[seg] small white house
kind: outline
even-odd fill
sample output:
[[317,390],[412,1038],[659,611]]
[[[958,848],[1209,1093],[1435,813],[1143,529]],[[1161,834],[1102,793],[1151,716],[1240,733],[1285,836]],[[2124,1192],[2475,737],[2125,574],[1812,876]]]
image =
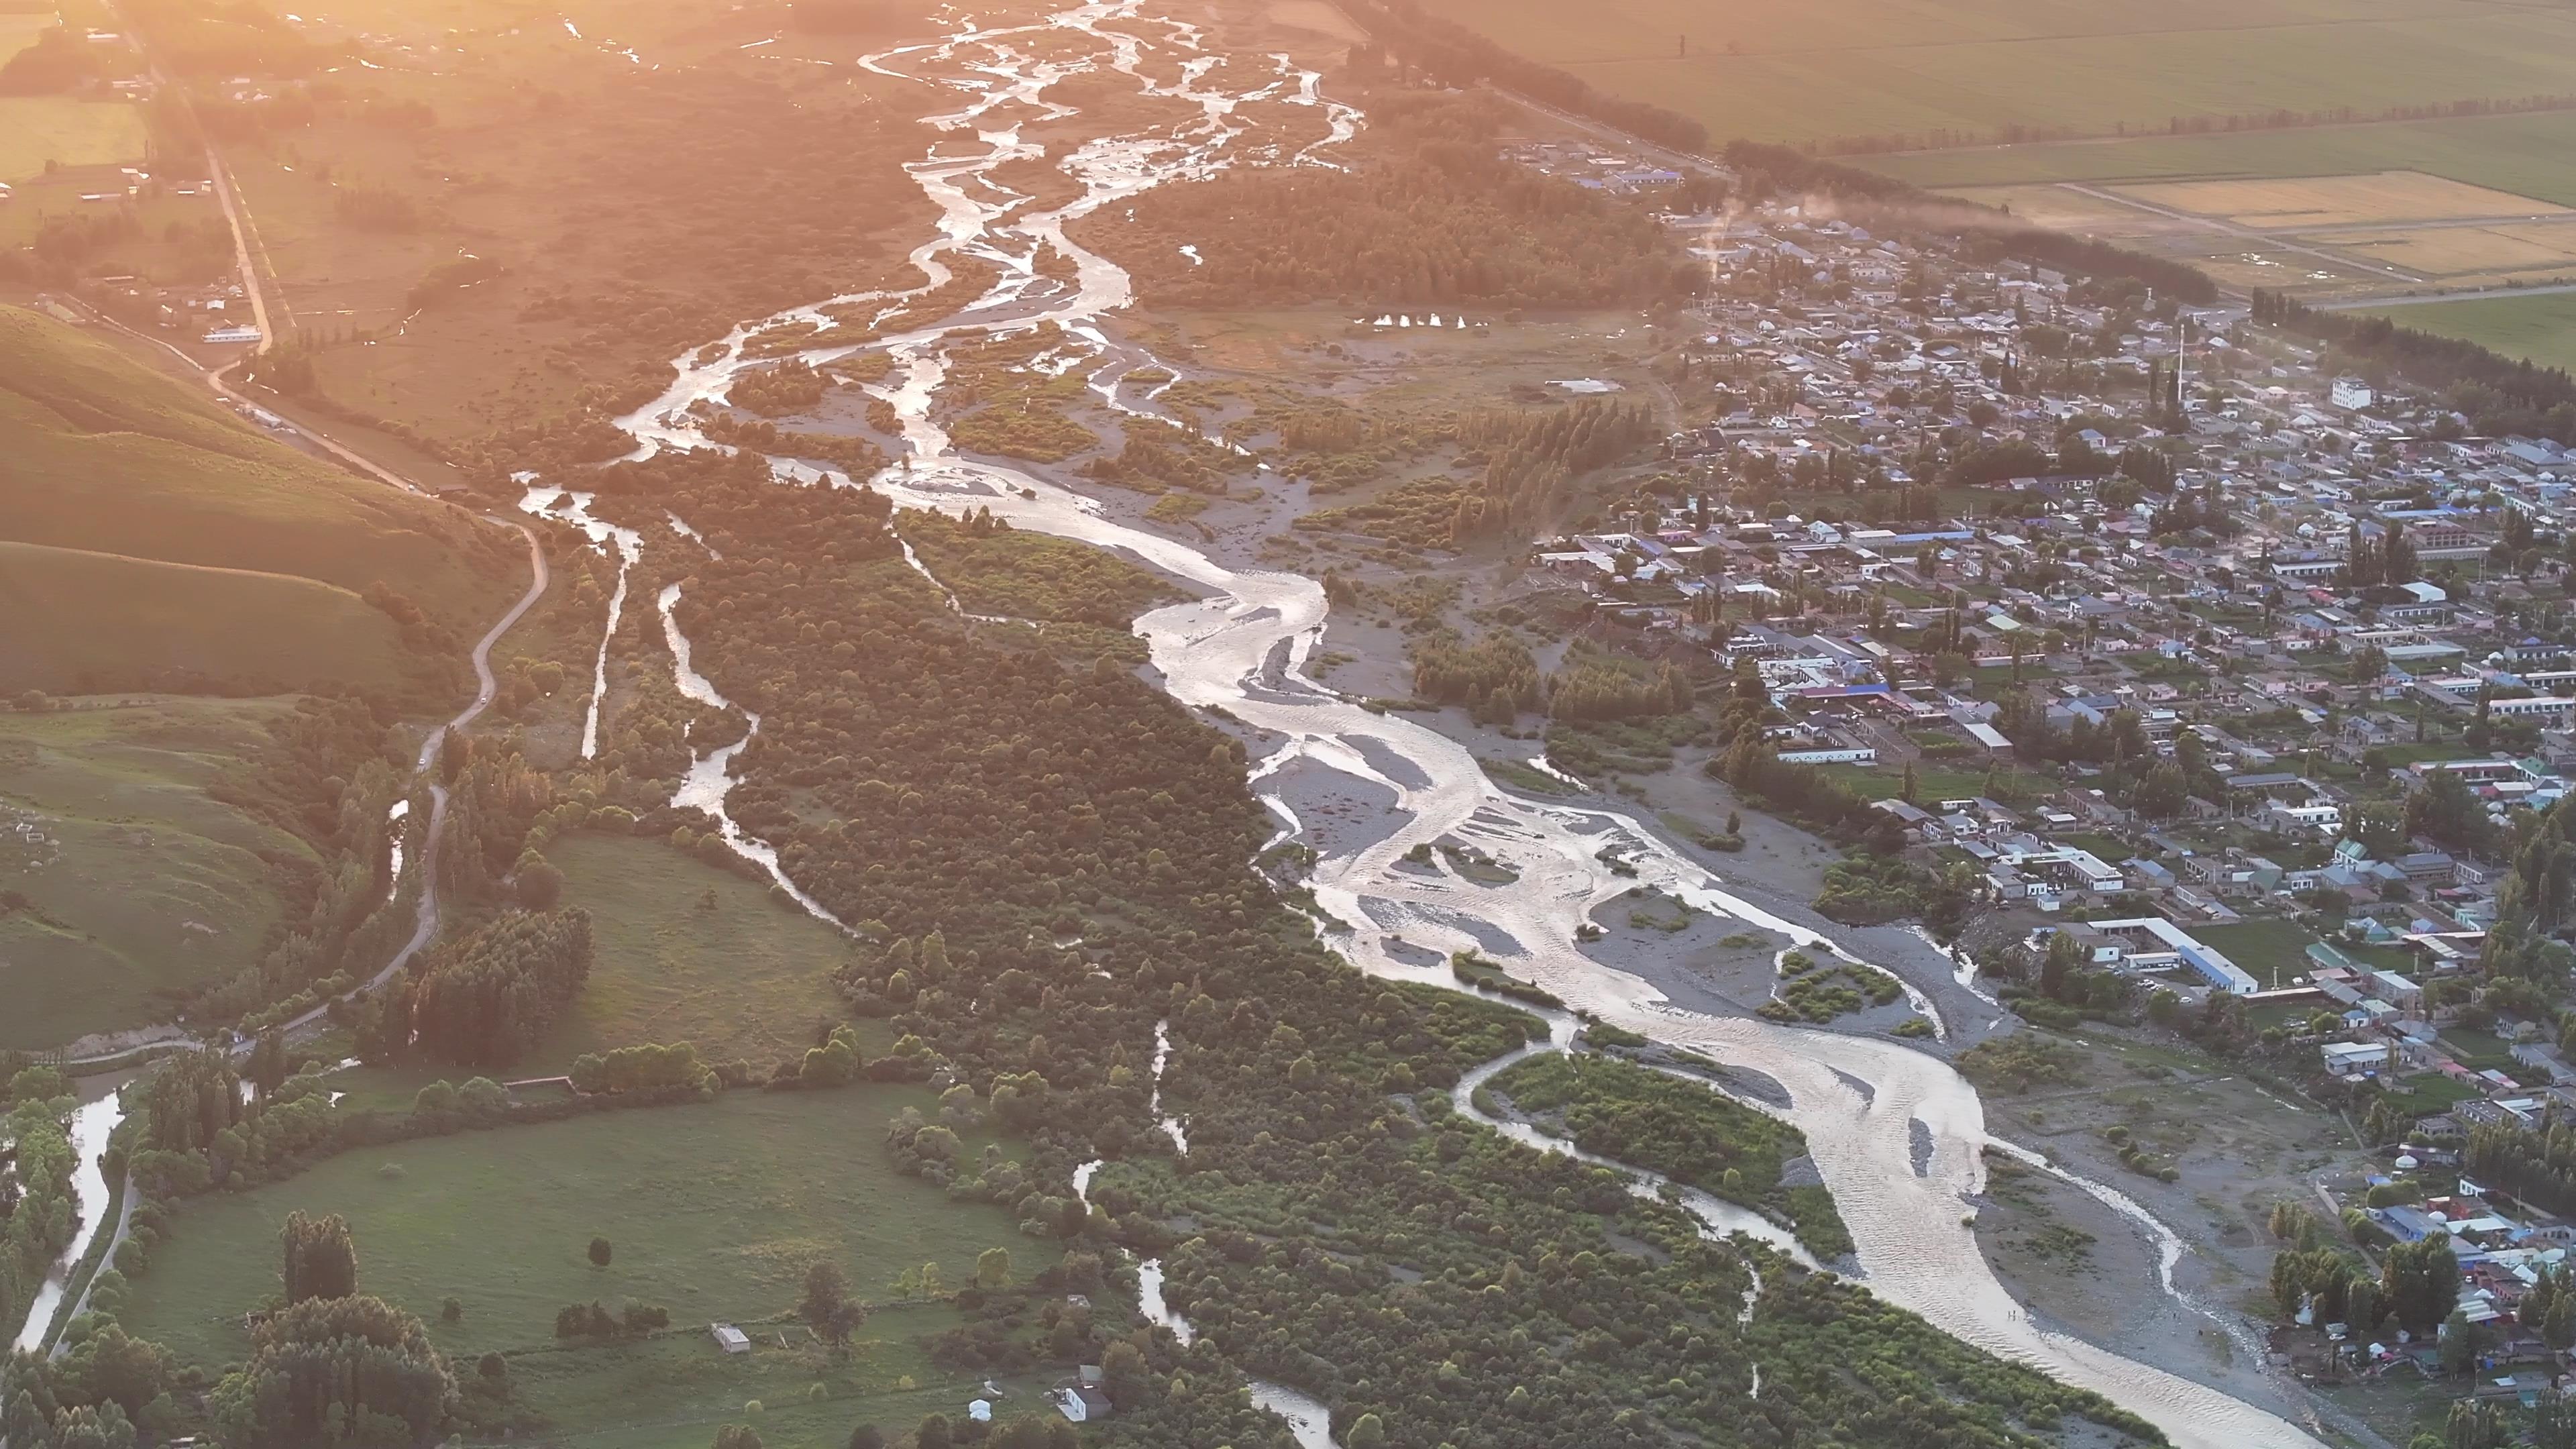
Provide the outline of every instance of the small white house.
[[1060,1413],[1071,1423],[1085,1423],[1105,1419],[1112,1413],[1112,1405],[1104,1393],[1096,1387],[1062,1387],[1054,1391],[1053,1400]]
[[740,1354],[750,1352],[750,1342],[746,1334],[736,1326],[726,1323],[711,1323],[710,1328],[711,1335],[726,1354]]

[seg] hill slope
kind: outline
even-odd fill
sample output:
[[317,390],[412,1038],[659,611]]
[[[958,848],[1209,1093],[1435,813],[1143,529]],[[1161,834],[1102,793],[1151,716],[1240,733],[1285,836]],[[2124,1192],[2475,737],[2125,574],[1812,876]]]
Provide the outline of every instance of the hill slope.
[[[315,872],[324,864],[307,842],[234,801],[256,792],[251,761],[276,750],[270,727],[293,710],[288,701],[140,697],[109,705],[36,713],[0,712],[0,974],[0,1049],[45,1049],[88,1033],[134,1026],[162,1014],[184,994],[256,964],[287,908],[281,873]],[[0,579],[17,560],[0,559]]]
[[229,693],[285,693],[336,683],[375,693],[399,693],[405,685],[405,646],[394,620],[345,589],[292,576],[182,564],[0,540],[0,615],[13,623],[0,637],[0,679],[16,690],[32,688],[55,694],[88,694],[143,682],[161,688]]
[[[154,372],[103,342],[19,308],[0,310],[0,506],[0,541],[228,573],[187,575],[48,560],[46,578],[59,589],[45,604],[55,619],[101,621],[88,666],[96,688],[165,681],[173,668],[216,679],[236,660],[265,660],[264,680],[392,678],[408,663],[415,678],[448,676],[457,661],[391,655],[370,675],[345,652],[369,633],[348,612],[360,594],[379,582],[417,603],[435,628],[412,631],[411,655],[453,653],[491,611],[497,584],[518,561],[510,542],[459,509],[358,478],[268,438],[187,385]],[[140,621],[169,618],[168,604],[114,599],[113,590],[146,578],[202,615],[193,636],[211,648],[225,631],[268,633],[247,656],[237,647],[175,656]],[[329,592],[310,595],[318,614],[301,622],[285,604],[297,583]],[[284,664],[306,642],[327,656],[298,669]],[[30,685],[0,661],[0,687]],[[151,646],[140,656],[119,651],[133,642]]]

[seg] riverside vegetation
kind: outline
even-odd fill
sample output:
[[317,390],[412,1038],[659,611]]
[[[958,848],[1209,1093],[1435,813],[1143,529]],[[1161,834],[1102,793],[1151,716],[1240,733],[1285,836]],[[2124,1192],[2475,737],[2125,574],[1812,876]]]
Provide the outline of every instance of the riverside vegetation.
[[[455,1131],[600,1133],[622,1105],[693,1120],[757,1089],[787,1112],[820,1112],[855,1080],[954,1082],[938,1109],[1025,1145],[984,1157],[926,1111],[895,1123],[885,1158],[1067,1254],[1057,1274],[934,1296],[962,1316],[910,1349],[963,1373],[1057,1372],[1077,1361],[1109,1364],[1118,1443],[1280,1445],[1286,1430],[1235,1391],[1247,1370],[1315,1392],[1351,1440],[1427,1448],[1465,1438],[1533,1449],[1577,1436],[1642,1449],[1680,1431],[1724,1444],[1789,1445],[1827,1421],[1848,1444],[2038,1445],[2076,1417],[2138,1442],[2158,1441],[2133,1415],[1949,1339],[1851,1285],[1768,1259],[1752,1319],[1738,1320],[1751,1248],[1706,1242],[1677,1208],[1629,1196],[1619,1174],[1520,1148],[1459,1118],[1439,1089],[1536,1030],[1510,1008],[1454,993],[1365,981],[1325,949],[1250,862],[1269,830],[1244,783],[1241,749],[1117,666],[1065,667],[1013,626],[962,620],[903,562],[884,500],[863,490],[775,490],[735,460],[680,454],[604,478],[602,505],[650,519],[683,500],[723,557],[693,563],[681,618],[720,689],[763,712],[731,804],[805,888],[869,939],[838,973],[853,1018],[800,1057],[709,1067],[684,1047],[609,1053],[586,1071],[599,1094],[558,1104],[514,1102],[485,1083],[424,1093],[409,1113],[334,1112],[314,1077],[288,1077],[244,1106],[219,1059],[164,1069],[135,1156],[151,1228],[124,1252],[105,1314],[159,1323],[162,1270],[257,1250],[221,1224],[221,1194],[247,1183],[286,1203],[315,1165],[343,1155],[389,1167],[379,1145]],[[100,1317],[76,1326],[74,1354],[27,1385],[26,1444],[66,1443],[88,1416],[178,1413],[237,1445],[318,1443],[292,1425],[250,1417],[269,1356],[302,1354],[310,1318],[342,1314],[425,1375],[411,1429],[539,1422],[542,1402],[578,1403],[505,1354],[498,1388],[447,1359],[438,1330],[362,1298],[273,1318],[236,1374],[199,1376]],[[693,816],[610,805],[594,776],[554,787],[501,749],[480,744],[454,761],[460,895],[501,929],[416,968],[417,1001],[468,959],[516,984],[492,999],[549,1003],[562,982],[532,949],[549,905],[541,846],[576,828],[670,836]],[[1793,1144],[1694,1085],[1673,1082],[1672,1123],[1722,1121],[1749,1182]],[[1118,1248],[1164,1255],[1167,1298],[1202,1330],[1191,1348],[1135,1325]],[[502,1059],[553,1007],[529,1016],[472,1015],[471,1052],[375,1027],[372,1053]],[[1162,1102],[1189,1120],[1189,1154],[1176,1157],[1147,1112],[1157,1022],[1174,1042]],[[919,1400],[831,1389],[806,1425]],[[1046,1291],[1074,1282],[1100,1294],[1086,1323],[1051,1318]],[[597,1374],[632,1352],[621,1334],[567,1350]],[[762,486],[782,507],[734,513],[717,506],[737,486]],[[1070,1191],[1073,1166],[1109,1157],[1086,1213]],[[671,1231],[645,1214],[618,1262]],[[978,557],[961,549],[951,570],[971,582]],[[1765,1365],[1760,1399],[1747,1399],[1751,1362]],[[144,1362],[130,1381],[101,1364]]]

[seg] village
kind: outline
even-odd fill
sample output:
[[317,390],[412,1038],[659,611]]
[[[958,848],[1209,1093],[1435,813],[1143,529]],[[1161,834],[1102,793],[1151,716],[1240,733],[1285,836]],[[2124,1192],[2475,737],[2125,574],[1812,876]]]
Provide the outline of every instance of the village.
[[[2327,1220],[2365,1248],[2449,1241],[2459,1270],[2457,1313],[2471,1339],[2326,1322],[2324,1295],[2291,1295],[2273,1361],[2313,1381],[2477,1371],[2475,1397],[2539,1400],[2574,1344],[2544,1327],[2576,1225],[2471,1161],[2482,1128],[2514,1159],[2576,1112],[2576,1073],[2556,1027],[2567,952],[2549,942],[2532,990],[2491,987],[2489,933],[2514,925],[2510,864],[2576,775],[2576,623],[2566,607],[2576,455],[2541,437],[2481,430],[2475,398],[2433,396],[2257,320],[2246,304],[2178,305],[2147,288],[1975,257],[1971,243],[1878,235],[1806,197],[1667,215],[1711,273],[1672,385],[1686,421],[1599,526],[1536,541],[1532,562],[1593,601],[1595,633],[1642,657],[1690,660],[1762,688],[1769,748],[1868,799],[1873,843],[1959,881],[2032,959],[2057,951],[2190,1015],[2221,999],[2354,1124],[2378,1167],[2314,1187]],[[1684,178],[1612,147],[1523,147],[1524,164],[1650,202]]]

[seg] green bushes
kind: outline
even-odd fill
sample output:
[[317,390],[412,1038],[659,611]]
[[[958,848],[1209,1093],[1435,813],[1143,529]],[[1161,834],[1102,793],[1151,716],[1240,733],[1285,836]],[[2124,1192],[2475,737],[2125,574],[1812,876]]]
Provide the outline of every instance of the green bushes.
[[1806,1154],[1805,1138],[1795,1128],[1730,1099],[1711,1086],[1612,1058],[1551,1053],[1520,1062],[1493,1079],[1489,1090],[1509,1096],[1515,1106],[1589,1152],[1654,1172],[1786,1220],[1810,1250],[1827,1259],[1852,1250],[1853,1244],[1827,1189],[1820,1186],[1782,1187],[1782,1164]]
[[1820,961],[1799,950],[1784,953],[1779,966],[1781,982],[1774,996],[1756,1009],[1768,1019],[1787,1022],[1829,1023],[1839,1017],[1872,1006],[1888,1005],[1904,996],[1902,985],[1892,975],[1869,966],[1832,957]]

